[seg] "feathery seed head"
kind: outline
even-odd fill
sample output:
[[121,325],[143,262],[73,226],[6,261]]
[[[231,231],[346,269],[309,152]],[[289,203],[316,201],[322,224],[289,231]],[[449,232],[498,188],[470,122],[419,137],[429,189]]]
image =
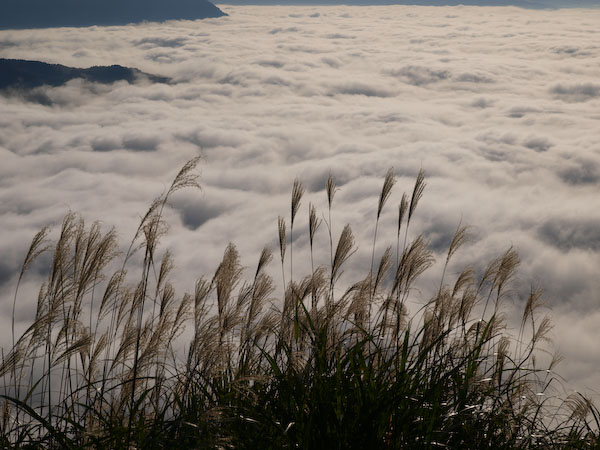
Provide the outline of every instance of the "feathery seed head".
[[398,235],[399,236],[401,228],[402,221],[404,220],[408,206],[408,198],[406,193],[403,193],[398,209],[399,210],[398,219],[398,225],[397,229]]
[[375,294],[379,286],[390,268],[392,264],[392,251],[390,246],[385,251],[380,260],[372,291],[373,296]]
[[470,239],[469,233],[468,232],[469,228],[465,226],[461,226],[459,225],[451,241],[448,251],[446,261],[448,262],[457,250]]
[[495,281],[495,285],[499,294],[501,292],[503,287],[510,278],[512,278],[516,271],[516,269],[520,263],[520,259],[515,249],[511,247],[505,253],[502,257],[499,263],[498,269]]
[[533,317],[533,314],[536,309],[543,304],[541,297],[542,297],[542,292],[540,289],[532,288],[527,300],[524,311],[522,321],[522,325],[524,325],[528,318]]
[[310,203],[309,206],[309,234],[310,244],[312,247],[314,240],[314,236],[320,224],[320,220],[317,217],[316,213],[316,209],[312,203]]
[[469,267],[462,271],[457,278],[451,295],[454,298],[457,294],[459,292],[473,286],[475,279],[475,273],[473,269]]
[[426,185],[424,175],[424,171],[421,169],[418,174],[416,179],[414,188],[412,194],[409,210],[408,219],[409,223],[413,215],[418,203],[422,196]]
[[262,251],[260,256],[255,275],[255,279],[261,273],[264,268],[265,267],[271,262],[273,257],[272,254],[271,250],[269,248],[265,247]]
[[553,327],[550,319],[548,316],[544,316],[542,320],[535,331],[532,339],[532,343],[536,343],[540,340],[548,340],[547,335]]
[[336,185],[335,179],[330,172],[326,183],[326,187],[328,202],[329,207],[331,210],[333,200],[336,192],[338,189]]
[[433,255],[422,235],[419,235],[404,252],[401,259],[396,273],[394,290],[398,289],[406,291],[418,276],[419,276],[433,264],[434,260]]
[[396,181],[395,174],[394,176],[393,168],[390,168],[386,174],[380,195],[377,214],[377,219],[379,219],[383,208],[385,204],[391,193],[391,191]]
[[302,197],[304,193],[304,188],[297,178],[296,178],[293,183],[291,203],[291,225],[293,228],[295,217],[299,208]]
[[49,246],[46,240],[47,235],[50,231],[50,227],[43,227],[34,237],[31,243],[21,268],[20,279],[28,267],[40,254],[48,250]]
[[192,159],[185,164],[179,172],[175,178],[169,190],[169,193],[172,193],[183,188],[192,187],[200,189],[201,188],[198,182],[199,175],[192,172],[196,167],[201,158],[200,156],[199,156]]
[[286,247],[286,228],[285,219],[279,215],[278,220],[278,233],[279,237],[280,251],[281,261],[283,262],[285,257]]
[[340,269],[343,264],[353,252],[354,242],[354,237],[351,229],[348,223],[344,228],[339,239],[334,258],[333,262],[332,273],[332,280],[335,280],[338,276]]
[[232,292],[239,281],[242,271],[239,261],[239,254],[235,246],[231,242],[227,247],[224,253],[223,259],[216,272],[214,279],[217,294],[218,312],[220,317],[224,314],[230,300]]

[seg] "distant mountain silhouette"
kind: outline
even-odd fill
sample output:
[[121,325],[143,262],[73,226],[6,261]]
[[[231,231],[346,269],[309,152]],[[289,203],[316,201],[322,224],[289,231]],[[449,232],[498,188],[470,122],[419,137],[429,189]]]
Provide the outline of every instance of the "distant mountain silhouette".
[[170,79],[147,74],[135,68],[129,68],[117,65],[107,66],[95,66],[87,69],[69,67],[57,64],[48,64],[43,62],[9,59],[0,59],[0,90],[9,89],[30,89],[44,85],[55,86],[60,86],[75,78],[80,78],[92,82],[107,84],[123,80],[132,83],[140,79],[147,79],[153,82],[167,83]]
[[180,19],[194,20],[198,19],[219,17],[227,15],[213,4],[206,0],[55,0],[1,0],[0,9],[0,29],[48,28],[53,27],[77,27],[97,25],[121,25],[146,21],[160,21]]

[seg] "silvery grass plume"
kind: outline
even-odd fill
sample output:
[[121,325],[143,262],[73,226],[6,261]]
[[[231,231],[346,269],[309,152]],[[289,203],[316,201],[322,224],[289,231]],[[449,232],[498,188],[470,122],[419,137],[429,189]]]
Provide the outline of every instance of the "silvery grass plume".
[[299,208],[304,192],[304,188],[297,178],[295,179],[293,185],[291,199],[291,209],[290,232],[290,281],[293,282],[293,231],[295,218]]

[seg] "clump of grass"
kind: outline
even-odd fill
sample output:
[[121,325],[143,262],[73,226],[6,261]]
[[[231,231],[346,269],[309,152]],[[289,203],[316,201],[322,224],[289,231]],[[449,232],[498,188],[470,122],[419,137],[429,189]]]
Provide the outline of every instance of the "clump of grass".
[[[580,395],[561,398],[555,368],[557,357],[544,367],[537,362],[550,327],[549,319],[539,316],[540,291],[530,291],[517,336],[510,333],[502,315],[502,305],[519,265],[518,254],[511,248],[484,268],[464,268],[451,282],[445,278],[453,257],[468,240],[468,229],[460,225],[449,243],[438,290],[412,314],[406,306],[415,300],[415,285],[422,274],[433,266],[434,256],[423,234],[409,239],[409,226],[425,187],[424,172],[419,172],[412,194],[403,194],[398,209],[398,222],[390,244],[376,263],[375,254],[379,222],[396,180],[392,170],[386,174],[378,204],[371,262],[364,277],[339,289],[340,274],[357,247],[350,225],[345,225],[335,241],[331,210],[337,187],[331,175],[325,187],[328,203],[325,220],[330,247],[330,265],[314,267],[313,247],[321,224],[314,204],[308,203],[310,261],[293,264],[292,237],[304,190],[298,179],[293,184],[290,222],[289,279],[286,283],[287,229],[283,216],[277,221],[284,299],[274,298],[275,284],[266,270],[274,255],[264,248],[251,278],[245,281],[236,246],[228,244],[214,275],[198,279],[194,293],[178,295],[168,276],[175,269],[170,253],[159,249],[160,238],[167,231],[161,215],[171,195],[184,187],[198,187],[194,159],[183,168],[168,191],[153,202],[126,253],[119,253],[115,230],[103,231],[97,223],[88,227],[74,213],[66,216],[57,241],[50,246],[46,229],[35,236],[19,277],[13,304],[19,299],[18,286],[33,260],[43,252],[52,251],[48,279],[40,289],[33,323],[1,358],[0,446],[4,448],[298,448],[309,449],[492,448],[497,449],[598,448],[600,413],[591,401]],[[192,329],[187,342],[181,340],[186,326]],[[118,271],[108,271],[121,259]],[[301,269],[311,271],[303,277],[297,275]]]

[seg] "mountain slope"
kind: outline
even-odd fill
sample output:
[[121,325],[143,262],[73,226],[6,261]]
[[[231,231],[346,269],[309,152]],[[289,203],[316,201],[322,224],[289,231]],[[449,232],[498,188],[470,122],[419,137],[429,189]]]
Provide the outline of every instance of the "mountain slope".
[[48,28],[53,27],[74,27],[98,25],[121,25],[146,21],[160,21],[180,19],[193,20],[207,18],[220,17],[226,15],[221,10],[207,0],[172,0],[168,1],[158,0],[8,0],[2,0],[2,6],[0,16],[0,29]]
[[53,86],[60,86],[75,78],[81,78],[91,82],[95,82],[107,84],[123,80],[132,83],[139,79],[147,79],[151,81],[165,83],[170,81],[166,78],[147,74],[137,69],[116,65],[110,66],[97,66],[85,69],[65,66],[57,64],[48,64],[43,62],[8,59],[0,59],[0,90],[7,89],[30,89],[44,85]]

